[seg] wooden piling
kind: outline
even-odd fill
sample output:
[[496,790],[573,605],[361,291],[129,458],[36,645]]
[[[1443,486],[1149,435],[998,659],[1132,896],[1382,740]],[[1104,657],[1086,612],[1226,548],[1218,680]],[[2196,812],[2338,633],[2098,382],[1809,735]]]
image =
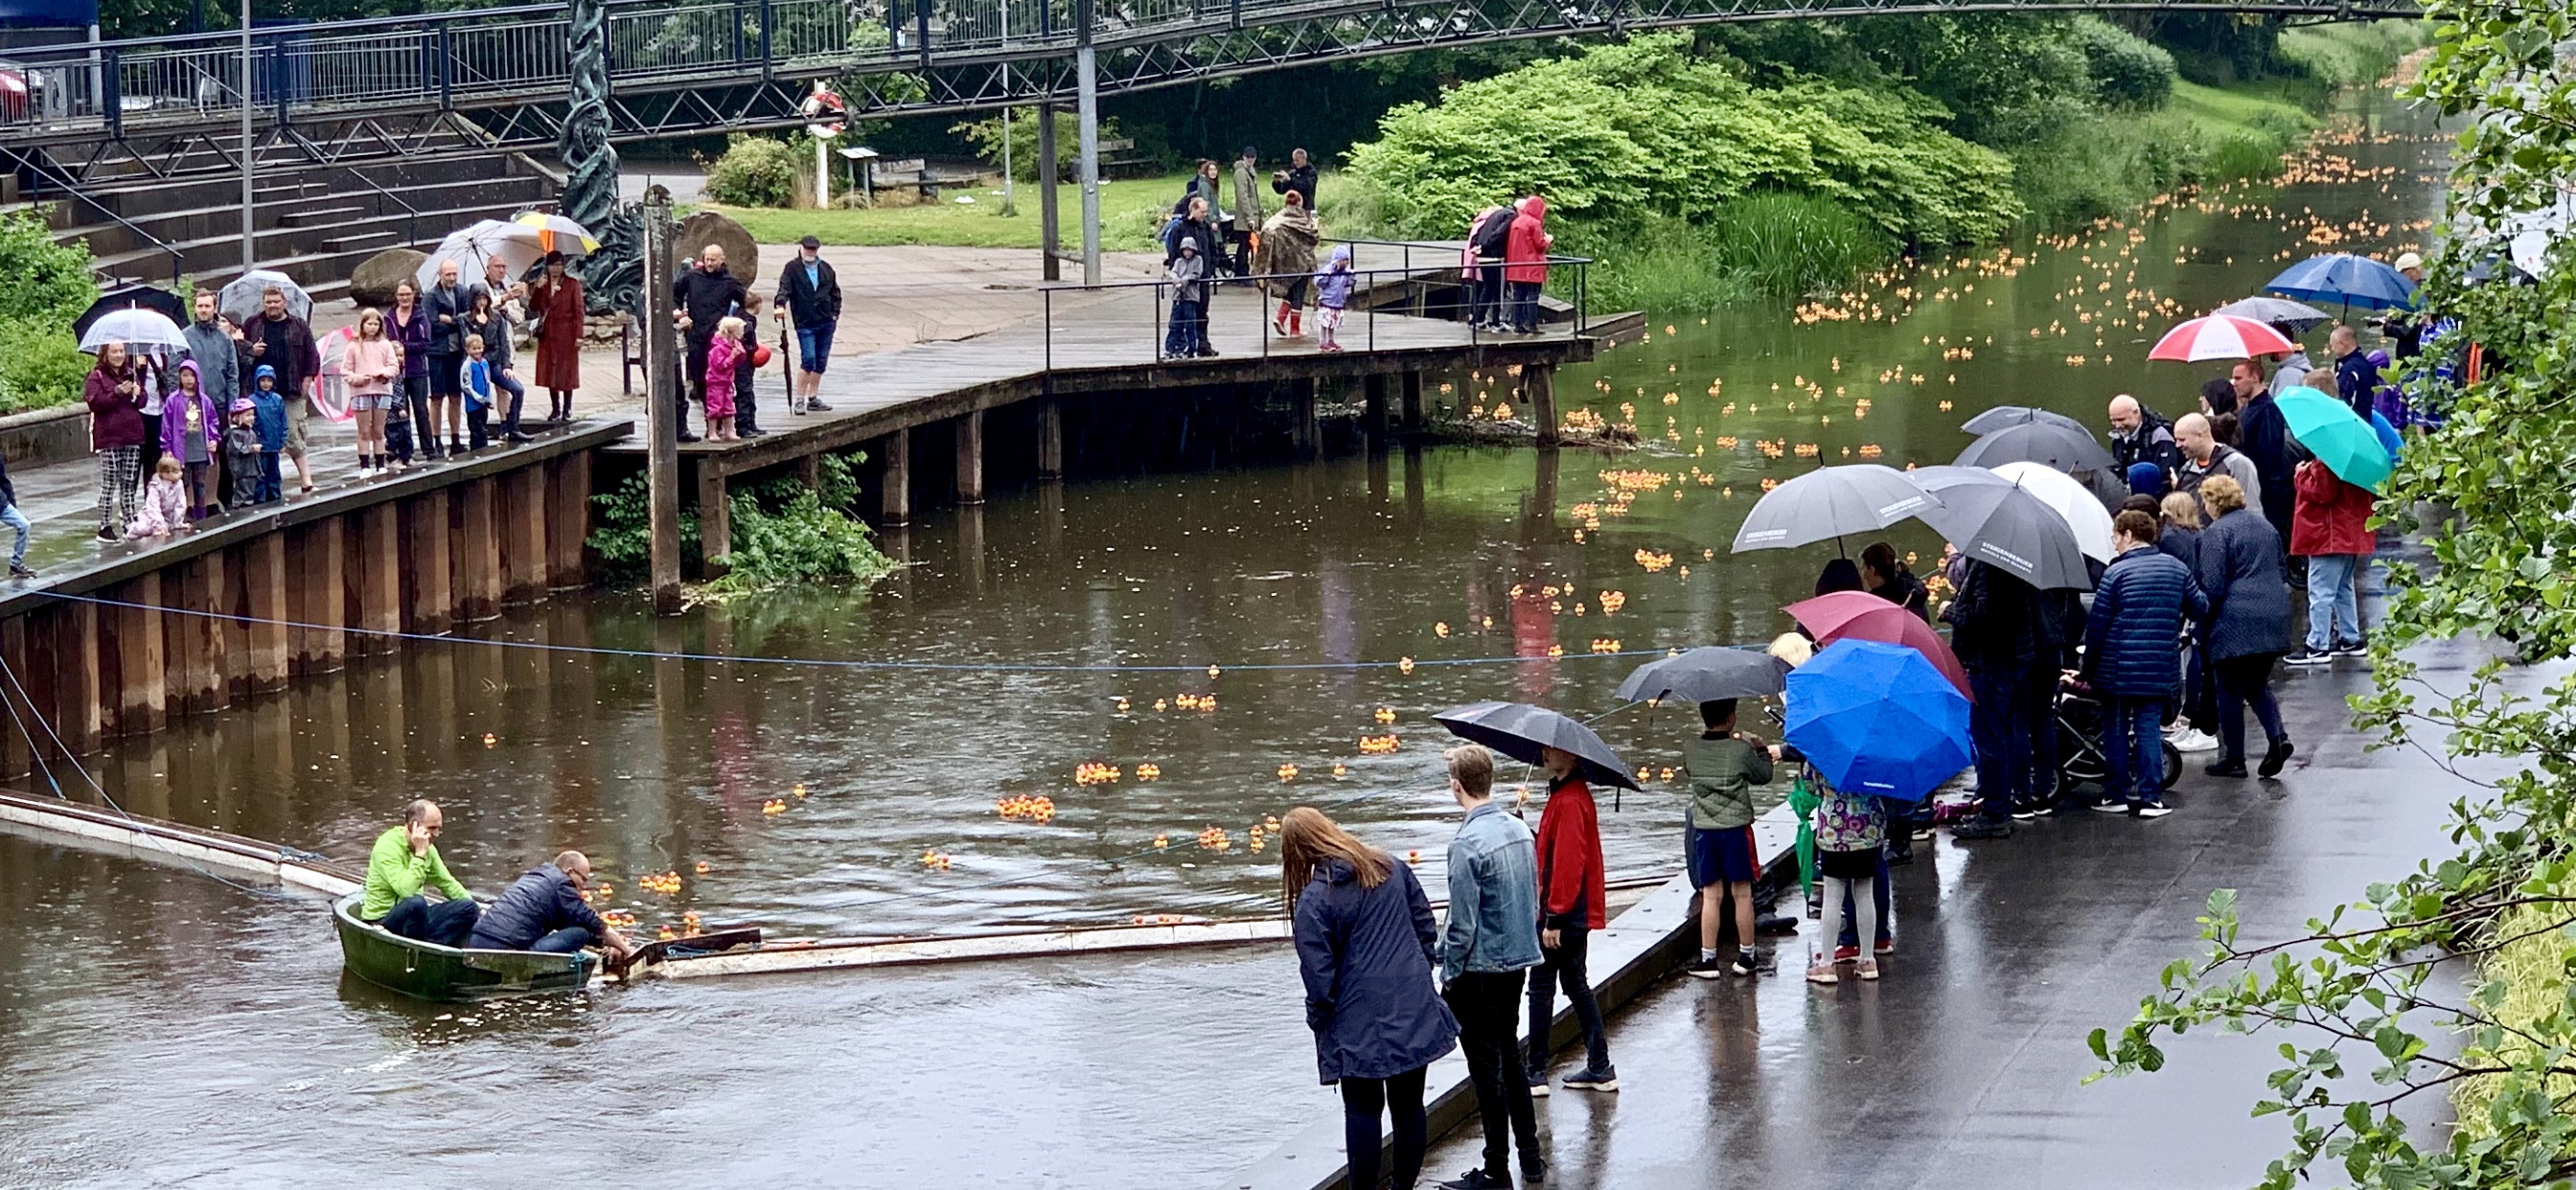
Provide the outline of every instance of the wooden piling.
[[449,632],[455,620],[452,593],[452,534],[449,489],[435,488],[410,499],[401,516],[404,533],[403,596],[404,629],[409,632],[434,635]]
[[227,647],[222,620],[215,618],[227,611],[223,551],[208,551],[189,560],[178,569],[175,594],[166,582],[164,593],[171,611],[164,616],[171,687],[166,701],[170,717],[205,713],[228,705]]
[[345,662],[347,609],[345,564],[347,548],[344,518],[330,516],[287,531],[287,570],[291,577],[287,590],[288,618],[296,623],[288,632],[289,670],[296,675],[326,673],[341,667]]
[[698,469],[698,520],[700,533],[702,565],[710,578],[720,576],[727,568],[721,560],[730,553],[730,515],[728,478],[709,459],[701,458]]
[[360,655],[378,655],[395,651],[401,643],[390,634],[401,632],[402,584],[402,535],[396,506],[389,501],[370,506],[360,514],[352,577],[357,595],[351,623],[361,630],[350,642],[350,652]]
[[589,581],[586,554],[591,497],[591,452],[577,451],[553,459],[548,468],[550,518],[547,527],[547,584],[557,590],[583,587]]
[[16,679],[0,678],[0,707],[5,707],[9,718],[6,726],[0,726],[0,779],[14,781],[34,772],[35,740],[28,733],[35,723],[36,710],[19,692],[18,687],[26,683],[30,677],[28,632],[30,616],[21,616],[0,620],[0,665],[5,665],[7,675]]
[[1524,367],[1521,378],[1523,395],[1536,425],[1536,444],[1542,448],[1558,446],[1560,439],[1559,424],[1553,386],[1554,366],[1530,363]]
[[101,701],[99,618],[97,604],[79,603],[62,606],[55,614],[52,631],[56,664],[55,680],[54,729],[67,756],[85,755],[98,751],[104,727],[104,714]]
[[1302,460],[1312,460],[1320,454],[1321,434],[1318,416],[1317,381],[1309,378],[1288,381],[1292,443],[1296,457]]
[[983,439],[985,414],[980,410],[973,410],[959,416],[955,421],[956,465],[956,498],[960,504],[981,504],[985,498]]
[[1420,433],[1424,423],[1424,410],[1423,377],[1420,371],[1407,371],[1401,374],[1400,411],[1402,432],[1408,435]]
[[271,531],[252,539],[245,545],[242,581],[247,644],[245,665],[248,689],[261,692],[281,689],[289,677],[286,534]]
[[883,460],[881,526],[897,526],[909,524],[911,516],[911,466],[909,429],[887,434],[881,441],[881,456]]
[[1388,376],[1383,373],[1371,373],[1364,378],[1364,412],[1362,422],[1365,440],[1372,449],[1381,449],[1385,441],[1389,408]]
[[460,484],[461,494],[453,503],[452,597],[454,615],[458,621],[480,621],[498,616],[502,588],[494,480],[486,475]]
[[144,735],[160,730],[166,723],[165,644],[162,620],[160,573],[150,572],[111,588],[116,604],[108,609],[116,646],[115,734],[122,736]]
[[541,466],[524,466],[504,473],[499,477],[500,499],[501,601],[506,604],[525,604],[542,598],[547,590],[547,560],[545,552],[548,514],[546,477]]
[[1057,477],[1063,475],[1063,414],[1059,399],[1048,397],[1037,401],[1037,473],[1043,477]]
[[795,463],[799,481],[810,490],[820,492],[822,485],[822,452],[807,453],[798,458]]

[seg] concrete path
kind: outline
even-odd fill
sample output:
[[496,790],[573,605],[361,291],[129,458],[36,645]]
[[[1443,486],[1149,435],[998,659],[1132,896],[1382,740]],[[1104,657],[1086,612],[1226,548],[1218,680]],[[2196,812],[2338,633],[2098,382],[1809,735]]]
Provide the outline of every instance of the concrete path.
[[[1558,1190],[1763,1186],[1770,1190],[1863,1186],[2112,1190],[2253,1185],[2285,1145],[2282,1120],[2248,1118],[2278,1040],[2192,1035],[2171,1046],[2164,1073],[2080,1086],[2096,1065],[2085,1044],[2091,1028],[2120,1028],[2168,961],[2201,953],[2194,918],[2212,888],[2238,888],[2247,937],[2274,938],[2440,848],[2447,803],[2478,791],[2416,752],[2366,752],[2342,699],[2369,687],[2360,662],[2321,671],[2285,671],[2277,685],[2300,754],[2279,781],[2209,779],[2198,770],[2211,754],[2191,755],[2170,818],[2144,822],[2079,810],[2028,825],[2010,842],[1918,844],[1916,862],[1895,872],[1898,950],[1878,983],[1813,987],[1801,979],[1806,938],[1781,940],[1777,978],[1708,982],[1675,976],[1612,1020],[1612,1048],[1622,1090],[1608,1095],[1562,1090],[1539,1102]],[[1481,1136],[1472,1124],[1435,1144],[1425,1187],[1478,1164]],[[2434,681],[2456,688],[2471,658],[2452,652],[2427,661]],[[1582,1065],[1579,1046],[1556,1063],[1559,1077]]]

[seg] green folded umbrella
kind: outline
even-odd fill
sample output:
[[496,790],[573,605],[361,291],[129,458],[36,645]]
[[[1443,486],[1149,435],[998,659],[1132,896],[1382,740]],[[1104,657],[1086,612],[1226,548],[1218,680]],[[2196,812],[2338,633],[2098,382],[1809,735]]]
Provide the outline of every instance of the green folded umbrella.
[[1801,871],[1801,882],[1804,895],[1812,902],[1817,894],[1816,842],[1813,826],[1813,814],[1821,803],[1821,797],[1815,790],[1805,774],[1801,772],[1795,777],[1787,803],[1798,816],[1799,823],[1796,848]]
[[2393,472],[2393,460],[2373,426],[2339,399],[2311,387],[2299,386],[2284,392],[2275,399],[2291,435],[2340,479],[2359,487],[2376,491]]

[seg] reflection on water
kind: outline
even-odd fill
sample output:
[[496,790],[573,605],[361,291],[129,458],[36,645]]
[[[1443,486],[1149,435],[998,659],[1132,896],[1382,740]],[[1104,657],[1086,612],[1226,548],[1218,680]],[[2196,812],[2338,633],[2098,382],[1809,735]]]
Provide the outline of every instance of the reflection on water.
[[[609,651],[589,654],[467,643],[416,648],[111,749],[89,767],[131,809],[353,858],[417,795],[445,803],[449,864],[486,892],[563,847],[581,847],[648,924],[697,913],[808,935],[1275,910],[1275,856],[1252,850],[1250,828],[1302,801],[1320,804],[1419,866],[1436,897],[1450,817],[1431,712],[1482,697],[1522,698],[1590,716],[1638,658],[1594,654],[1768,638],[1832,548],[1728,557],[1724,546],[1763,484],[1825,461],[1946,462],[1966,441],[1956,423],[1992,403],[2041,404],[2098,424],[2109,395],[2126,390],[2171,416],[2189,408],[2204,368],[2141,361],[2165,321],[2248,293],[2328,226],[2356,251],[2422,239],[2429,143],[2415,133],[2329,146],[2373,175],[2320,165],[2291,187],[2166,205],[2139,223],[1894,280],[1867,301],[1896,322],[1747,314],[1672,324],[1558,379],[1568,404],[1639,424],[1647,447],[1625,458],[1457,447],[1209,474],[1094,479],[999,494],[988,507],[934,514],[886,544],[917,564],[872,595],[805,589],[659,621],[626,592],[560,598],[473,630],[478,639]],[[0,888],[30,915],[0,946],[0,1096],[16,1126],[0,1137],[0,1182],[334,1181],[427,1168],[488,1178],[537,1155],[589,1156],[795,1183],[910,1185],[942,1177],[1010,1186],[1176,1184],[1236,1165],[1283,1125],[1322,1115],[1286,957],[1276,951],[770,979],[451,1012],[341,988],[326,920],[314,905],[252,899],[200,878],[0,840]],[[1602,817],[1614,875],[1675,869],[1679,785],[1659,778],[1692,727],[1687,708],[1631,709],[1600,721],[1605,737],[1657,778]],[[996,800],[1045,794],[1051,822],[1004,821]],[[644,651],[852,663],[655,662]],[[1459,376],[1441,400],[1486,403],[1496,378]],[[591,1139],[594,1115],[673,1147]],[[1929,562],[1939,543],[1911,526],[1889,538]],[[678,871],[678,895],[644,893],[635,875]],[[1085,762],[1118,767],[1115,783],[1076,784]],[[1393,733],[1394,752],[1362,751],[1361,737]]]

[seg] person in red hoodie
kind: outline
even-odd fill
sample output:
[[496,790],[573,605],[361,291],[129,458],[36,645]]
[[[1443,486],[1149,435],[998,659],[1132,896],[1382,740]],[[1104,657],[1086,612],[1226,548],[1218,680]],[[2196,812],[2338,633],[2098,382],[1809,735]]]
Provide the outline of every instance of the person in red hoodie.
[[1533,971],[1529,988],[1529,1023],[1525,1056],[1532,1095],[1546,1095],[1550,1029],[1557,987],[1561,984],[1584,1033],[1588,1059],[1584,1068],[1564,1078],[1566,1088],[1616,1092],[1618,1079],[1608,1054],[1606,1030],[1586,969],[1588,934],[1605,926],[1606,872],[1594,800],[1586,782],[1576,774],[1578,759],[1570,752],[1548,747],[1541,756],[1551,781],[1536,837],[1536,868],[1541,909],[1541,964]]
[[2295,499],[2290,546],[2290,554],[2308,558],[2308,627],[2304,648],[2285,658],[2290,665],[2324,665],[2337,656],[2357,656],[2366,654],[2354,578],[2374,550],[2375,542],[2367,523],[2375,502],[2371,492],[2341,479],[2321,462],[2312,459],[2299,465],[2292,475]]
[[1508,292],[1507,308],[1512,331],[1523,334],[1537,333],[1538,296],[1548,276],[1547,260],[1553,237],[1544,230],[1545,198],[1534,193],[1517,204],[1519,212],[1512,223],[1506,243],[1504,275]]

